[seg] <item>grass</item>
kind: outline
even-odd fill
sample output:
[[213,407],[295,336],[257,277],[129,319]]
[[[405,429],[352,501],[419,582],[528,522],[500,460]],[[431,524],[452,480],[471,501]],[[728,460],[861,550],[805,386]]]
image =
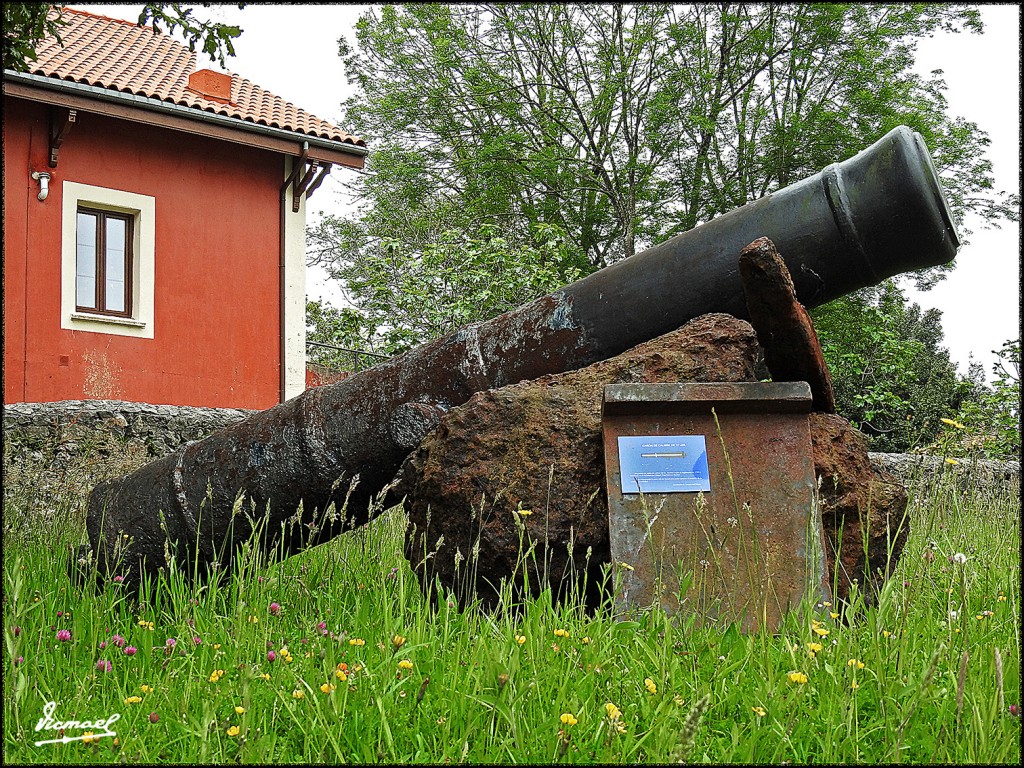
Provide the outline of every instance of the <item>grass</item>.
[[[64,575],[64,554],[82,535],[80,504],[81,486],[47,487],[22,473],[5,502],[3,597],[4,760],[13,763],[206,762],[572,763],[697,762],[742,763],[1020,763],[1020,700],[1020,504],[1016,491],[963,493],[948,482],[912,490],[909,540],[897,571],[873,608],[854,595],[847,606],[805,604],[776,634],[704,626],[649,609],[616,621],[609,605],[589,614],[574,600],[555,607],[549,593],[495,614],[467,608],[442,592],[433,609],[401,554],[406,519],[400,508],[323,546],[271,565],[251,556],[242,570],[221,584],[190,588],[177,574],[149,585],[136,603],[113,584],[97,595],[78,593]],[[35,728],[53,701],[52,720],[97,721],[119,714],[114,737],[36,746],[36,740],[60,738],[60,730]],[[32,509],[58,510],[31,527]],[[103,729],[67,727],[66,737]]]

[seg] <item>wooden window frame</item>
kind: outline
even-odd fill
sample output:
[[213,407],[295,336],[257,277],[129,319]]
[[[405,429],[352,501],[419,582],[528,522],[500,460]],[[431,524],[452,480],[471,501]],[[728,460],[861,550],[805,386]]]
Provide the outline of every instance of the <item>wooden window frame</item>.
[[[131,318],[133,309],[132,300],[134,293],[134,240],[135,218],[132,214],[78,205],[76,215],[84,214],[96,216],[96,238],[94,246],[95,270],[95,306],[85,306],[78,304],[77,283],[75,290],[75,303],[77,312],[124,318]],[[124,283],[124,310],[112,310],[107,308],[106,285],[106,219],[117,219],[125,222]]]

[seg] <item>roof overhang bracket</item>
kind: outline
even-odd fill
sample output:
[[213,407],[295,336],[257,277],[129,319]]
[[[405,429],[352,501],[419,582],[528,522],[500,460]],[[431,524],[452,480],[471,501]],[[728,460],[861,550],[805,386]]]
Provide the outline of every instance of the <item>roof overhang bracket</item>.
[[298,212],[302,195],[310,185],[318,168],[319,164],[319,160],[311,160],[305,167],[305,172],[300,180],[295,182],[293,186],[292,205],[292,213]]
[[292,191],[292,212],[296,213],[299,209],[302,195],[309,186],[318,167],[320,161],[308,159],[309,146],[307,142],[303,142],[302,148],[299,158],[294,162],[291,172],[282,186],[282,193],[286,192],[291,185]]
[[63,121],[56,119],[57,108],[50,108],[49,113],[49,167],[56,168],[58,164],[59,150],[68,133],[77,120],[77,109],[68,109]]
[[322,183],[325,178],[330,172],[332,169],[332,164],[327,162],[322,162],[319,173],[306,190],[306,199],[308,200],[314,192]]

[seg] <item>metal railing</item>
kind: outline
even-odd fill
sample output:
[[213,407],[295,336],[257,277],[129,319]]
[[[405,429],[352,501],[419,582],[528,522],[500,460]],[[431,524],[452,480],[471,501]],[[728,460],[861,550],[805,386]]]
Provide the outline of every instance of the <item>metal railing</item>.
[[306,340],[307,351],[306,356],[307,362],[322,366],[334,371],[354,373],[363,370],[389,358],[387,355],[342,347],[321,342]]

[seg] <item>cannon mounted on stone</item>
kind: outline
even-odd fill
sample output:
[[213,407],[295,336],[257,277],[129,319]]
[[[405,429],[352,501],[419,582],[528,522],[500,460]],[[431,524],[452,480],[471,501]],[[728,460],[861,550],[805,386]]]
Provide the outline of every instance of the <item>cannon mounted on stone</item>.
[[401,500],[388,495],[389,485],[403,461],[449,410],[466,402],[474,393],[587,366],[674,330],[698,316],[714,312],[748,317],[737,260],[740,250],[761,236],[770,238],[784,258],[800,302],[809,309],[897,274],[949,262],[959,247],[958,233],[922,136],[901,125],[853,157],[491,320],[470,325],[334,384],[316,388],[179,449],[119,479],[99,483],[88,498],[87,545],[72,555],[70,567],[96,568],[100,580],[118,574],[129,587],[166,566],[172,554],[189,574],[196,562],[201,577],[212,568],[227,571],[256,528],[260,549],[291,554],[367,522],[375,510]]

